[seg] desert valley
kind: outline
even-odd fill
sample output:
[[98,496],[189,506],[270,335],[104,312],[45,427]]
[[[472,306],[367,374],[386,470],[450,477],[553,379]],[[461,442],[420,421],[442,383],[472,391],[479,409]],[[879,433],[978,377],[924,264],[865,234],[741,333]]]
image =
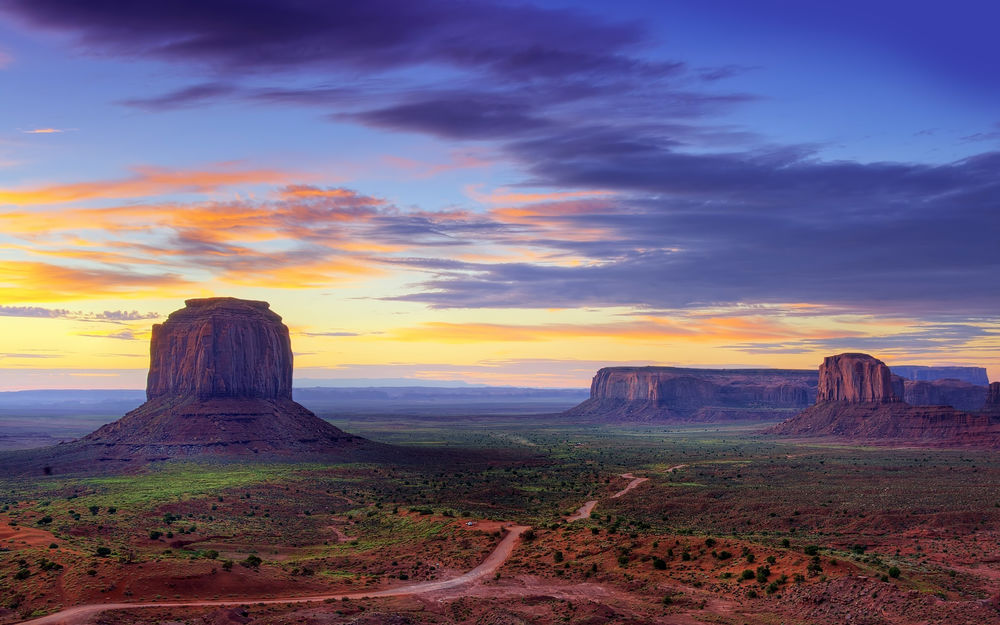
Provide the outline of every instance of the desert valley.
[[0,625],[1000,625],[1000,79],[1000,3],[988,0],[795,2],[787,0],[0,0]]
[[[705,370],[659,367],[603,369],[595,376],[589,399],[560,413],[503,412],[501,404],[449,415],[385,413],[346,417],[332,410],[322,419],[292,399],[292,353],[287,328],[265,302],[220,298],[192,301],[153,329],[146,403],[93,433],[53,446],[0,453],[4,490],[0,522],[2,623],[463,623],[986,623],[1000,619],[1000,564],[994,556],[1000,518],[1000,383],[984,384],[982,369],[948,370],[969,379],[904,380],[871,355],[844,354],[827,358],[817,372],[774,370]],[[966,411],[943,404],[956,396]]]

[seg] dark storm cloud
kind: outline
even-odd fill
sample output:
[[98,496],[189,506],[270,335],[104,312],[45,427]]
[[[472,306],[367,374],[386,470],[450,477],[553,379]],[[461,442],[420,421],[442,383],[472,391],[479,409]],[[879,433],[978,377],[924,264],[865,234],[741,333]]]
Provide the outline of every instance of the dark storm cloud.
[[637,24],[611,24],[578,12],[494,3],[448,1],[438,2],[412,2],[399,0],[339,1],[183,0],[141,3],[107,0],[86,3],[73,0],[4,0],[2,6],[34,25],[74,33],[85,50],[202,63],[224,69],[255,72],[305,69],[365,71],[390,69],[428,63],[483,70],[515,80],[600,72],[656,74],[669,68],[625,54],[642,36]]
[[475,139],[506,137],[532,133],[552,123],[533,114],[531,106],[520,102],[505,102],[500,97],[475,94],[456,94],[433,99],[399,104],[384,108],[366,111],[346,116],[368,125],[396,130],[417,131],[448,138]]
[[[466,263],[450,269],[432,260],[412,259],[406,262],[435,274],[399,299],[424,302],[435,307],[546,307],[626,305],[647,308],[680,308],[748,302],[810,302],[857,310],[934,315],[949,313],[996,315],[1000,292],[991,286],[1000,267],[995,245],[1000,227],[1000,154],[987,154],[945,165],[826,163],[788,155],[682,155],[648,145],[604,142],[546,146],[541,141],[523,155],[535,171],[557,181],[562,176],[598,181],[593,186],[619,189],[629,194],[610,205],[583,212],[552,210],[537,218],[551,223],[552,231],[526,239],[592,261],[571,266],[534,263]],[[554,235],[595,229],[604,235],[582,240]]]
[[[0,5],[32,24],[70,32],[87,51],[200,64],[232,79],[276,79],[301,70],[330,82],[316,87],[230,88],[230,83],[212,81],[131,104],[155,109],[191,105],[226,96],[265,102],[328,107],[330,118],[459,140],[490,140],[526,173],[522,185],[615,192],[604,205],[561,212],[557,205],[534,218],[455,216],[369,209],[364,234],[375,242],[439,248],[494,244],[527,247],[580,262],[471,263],[438,258],[381,260],[428,272],[430,277],[397,298],[441,308],[624,306],[668,310],[716,304],[808,302],[843,308],[914,315],[981,314],[994,319],[1000,300],[995,284],[1000,265],[1000,153],[988,153],[949,164],[932,165],[897,162],[823,161],[815,146],[766,145],[743,129],[708,126],[712,115],[748,100],[749,95],[717,93],[718,82],[749,68],[727,66],[689,71],[682,64],[644,57],[645,32],[636,24],[610,24],[581,12],[479,2],[242,2],[220,0],[137,3],[121,1],[0,0]],[[176,244],[194,256],[229,259],[241,249],[195,232],[179,232]],[[323,226],[322,213],[294,212],[289,230],[307,241],[336,236],[340,224]]]

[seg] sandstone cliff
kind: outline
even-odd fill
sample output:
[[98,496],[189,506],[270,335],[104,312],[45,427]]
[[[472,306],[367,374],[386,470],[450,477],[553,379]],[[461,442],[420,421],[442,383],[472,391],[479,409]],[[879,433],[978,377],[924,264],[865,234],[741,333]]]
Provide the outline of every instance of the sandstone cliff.
[[612,367],[599,370],[592,381],[590,399],[564,413],[568,416],[590,418],[606,421],[690,421],[757,420],[779,418],[809,405],[816,396],[816,374],[810,371],[782,370],[721,370],[666,367]]
[[989,385],[985,403],[982,411],[988,414],[1000,416],[1000,382],[994,382]]
[[192,395],[202,398],[234,397],[239,398],[290,399],[292,394],[292,355],[288,328],[281,322],[281,317],[269,310],[269,303],[231,298],[187,299],[186,307],[172,313],[164,323],[153,325],[150,349],[150,366],[147,381],[147,399],[169,395]]
[[880,361],[865,354],[843,354],[826,358],[820,369],[817,403],[767,431],[775,434],[808,437],[836,437],[857,442],[1000,448],[1000,419],[988,415],[963,412],[947,406],[912,406],[900,400],[904,392],[901,379],[896,376]]
[[817,403],[835,401],[851,403],[893,403],[902,401],[903,383],[901,379],[894,378],[889,368],[881,361],[866,354],[846,353],[825,358],[819,369]]
[[343,432],[292,400],[292,355],[288,329],[266,303],[228,298],[188,300],[186,308],[173,312],[162,325],[153,326],[147,391],[148,401],[125,416],[76,441],[45,450],[32,450],[32,462],[44,460],[51,471],[81,470],[179,458],[242,458],[355,461],[379,458],[392,448]]

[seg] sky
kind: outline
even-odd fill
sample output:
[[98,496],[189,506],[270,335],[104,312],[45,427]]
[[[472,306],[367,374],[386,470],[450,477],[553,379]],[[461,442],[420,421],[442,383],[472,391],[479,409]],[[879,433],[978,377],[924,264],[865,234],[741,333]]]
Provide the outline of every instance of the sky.
[[0,0],[0,389],[143,387],[151,327],[192,297],[227,296],[266,300],[290,328],[298,379],[389,379],[582,388],[600,366],[647,364],[690,366],[813,368],[834,352],[864,351],[893,364],[981,365],[1000,380],[1000,52],[994,34],[1000,7],[984,0],[916,3],[844,0],[838,3],[623,0],[616,2],[173,0],[169,2]]

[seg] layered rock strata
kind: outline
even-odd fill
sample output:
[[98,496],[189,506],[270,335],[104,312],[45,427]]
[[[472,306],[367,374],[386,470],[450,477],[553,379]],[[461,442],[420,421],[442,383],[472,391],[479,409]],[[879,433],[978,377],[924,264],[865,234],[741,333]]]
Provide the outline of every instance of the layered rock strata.
[[818,389],[816,402],[821,403],[833,401],[852,403],[892,403],[901,402],[904,391],[902,378],[894,378],[889,368],[881,361],[866,354],[846,353],[825,358],[819,369]]
[[869,443],[884,442],[942,446],[1000,447],[1000,419],[984,413],[963,412],[947,406],[912,406],[900,400],[902,379],[894,376],[884,363],[866,354],[843,354],[826,358],[819,372],[819,389],[817,403],[768,431],[776,434],[805,437],[834,437]]
[[46,462],[47,471],[86,471],[101,465],[115,465],[184,458],[256,458],[276,460],[334,459],[347,460],[371,459],[390,448],[341,431],[292,400],[292,355],[288,329],[266,303],[229,298],[187,300],[186,307],[171,314],[164,324],[153,327],[147,388],[148,402],[77,441],[33,452],[31,462]]
[[593,379],[588,400],[564,413],[568,416],[590,418],[606,421],[691,421],[756,420],[780,418],[808,406],[816,396],[816,374],[812,371],[755,369],[716,370],[667,367],[612,367],[599,370]]

